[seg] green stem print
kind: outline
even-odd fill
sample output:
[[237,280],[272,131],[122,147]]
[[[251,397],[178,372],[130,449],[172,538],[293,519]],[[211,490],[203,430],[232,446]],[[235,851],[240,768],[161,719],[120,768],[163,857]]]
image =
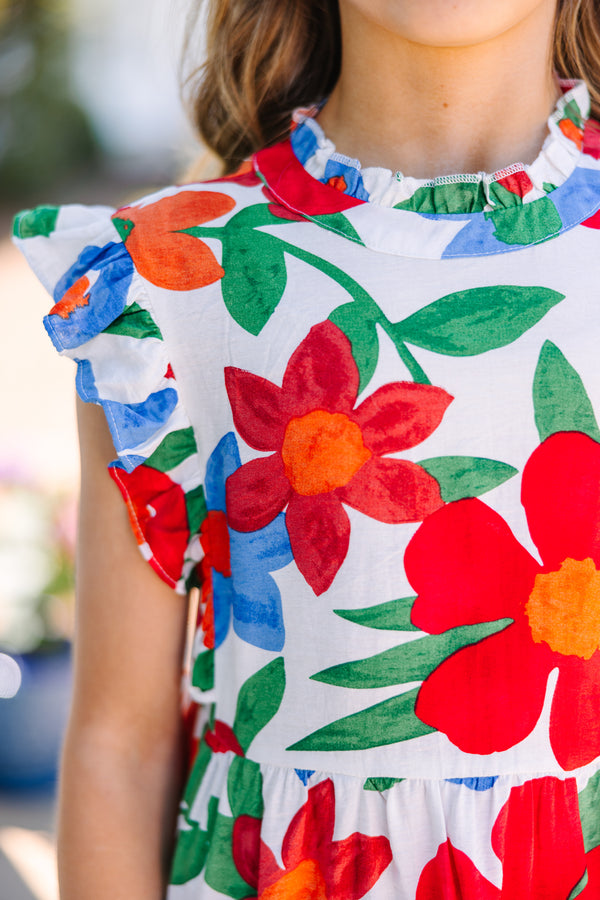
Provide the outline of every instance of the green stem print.
[[459,291],[436,300],[399,322],[390,321],[367,291],[353,278],[333,263],[260,228],[271,225],[284,226],[291,221],[273,215],[266,203],[244,208],[221,227],[202,226],[185,229],[185,233],[201,238],[216,238],[223,243],[222,263],[225,273],[221,281],[223,299],[230,314],[239,325],[252,334],[258,335],[276,308],[285,290],[287,279],[285,255],[291,256],[322,272],[347,292],[351,300],[333,310],[329,318],[348,336],[360,375],[360,391],[367,386],[376,368],[378,357],[377,325],[389,336],[414,383],[431,384],[430,379],[407,345],[411,345],[436,353],[458,357],[476,355],[510,344],[538,322],[564,295],[541,286],[494,285]]

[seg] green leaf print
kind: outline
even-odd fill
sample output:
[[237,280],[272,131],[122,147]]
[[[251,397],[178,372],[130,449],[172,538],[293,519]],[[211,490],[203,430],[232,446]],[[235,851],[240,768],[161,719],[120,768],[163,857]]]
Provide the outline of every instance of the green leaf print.
[[494,634],[498,633],[512,623],[512,619],[504,619],[480,624],[460,626],[437,635],[430,635],[404,643],[367,658],[333,666],[311,676],[311,680],[342,687],[357,689],[369,689],[404,684],[416,681],[422,681],[447,658],[464,647],[477,643]]
[[591,402],[579,375],[556,346],[551,341],[546,341],[541,350],[533,382],[533,398],[536,424],[541,442],[553,433],[575,431],[585,433],[594,440],[600,442],[600,433]]
[[389,789],[398,783],[402,782],[405,779],[399,778],[371,777],[364,782],[363,787],[364,790],[383,792]]
[[213,648],[200,652],[195,658],[192,671],[192,677],[191,681],[193,686],[198,688],[203,691],[211,690],[214,686],[214,650]]
[[138,304],[134,302],[123,311],[110,325],[105,328],[103,333],[115,334],[129,336],[140,339],[152,337],[162,341],[163,340],[161,332],[148,311],[144,309]]
[[567,900],[573,900],[580,895],[588,883],[588,875],[587,868],[580,880],[568,896]]
[[221,237],[223,245],[222,264],[225,273],[221,281],[222,296],[229,313],[240,326],[253,335],[258,335],[269,319],[279,302],[286,286],[287,275],[284,255],[281,243],[273,236],[250,229],[224,231]]
[[197,452],[197,446],[192,426],[169,433],[163,440],[155,451],[146,460],[145,465],[149,466],[162,472],[167,472],[179,465],[186,459]]
[[207,828],[204,832],[196,822],[190,822],[188,827],[182,828],[178,831],[176,844],[170,876],[170,883],[174,885],[181,885],[197,877],[204,866],[212,840],[217,817],[218,803],[218,798],[212,796],[209,801]]
[[282,701],[285,685],[285,677],[284,662],[282,657],[278,657],[245,681],[239,692],[233,730],[238,741],[245,753],[258,733],[271,719],[276,713]]
[[331,723],[321,728],[287,748],[289,750],[336,751],[368,749],[412,739],[435,732],[435,729],[420,721],[415,714],[414,707],[420,688],[416,688],[398,696],[385,700],[357,713],[352,714]]
[[360,375],[359,392],[367,385],[374,373],[378,360],[379,344],[375,321],[367,314],[361,314],[361,305],[355,302],[351,302],[336,308],[328,318],[343,332],[351,343],[352,353]]
[[392,331],[398,339],[437,353],[459,357],[476,355],[510,344],[541,320],[550,309],[564,299],[564,295],[551,289],[535,286],[493,285],[487,287],[473,288],[447,295],[435,301],[392,327]]
[[600,807],[600,772],[596,772],[590,779],[585,788],[578,794],[579,806],[579,810],[585,850],[586,853],[600,845],[600,817],[598,814]]
[[359,625],[366,627],[378,629],[405,631],[421,631],[411,623],[411,613],[416,596],[389,601],[366,608],[348,610],[344,609],[335,609],[334,613],[342,618]]
[[491,490],[517,474],[518,470],[510,465],[494,460],[483,458],[463,456],[449,456],[424,460],[419,463],[427,472],[435,478],[439,485],[442,498],[446,503],[470,497],[477,497]]
[[233,760],[229,769],[227,782],[229,803],[234,817],[245,815],[262,818],[264,810],[264,806],[262,794],[262,777],[259,764],[255,762],[242,757],[236,756]]
[[15,218],[13,228],[13,232],[15,237],[23,239],[39,236],[49,236],[55,229],[59,211],[59,207],[53,206],[40,206],[35,209],[22,211]]
[[476,182],[460,182],[445,184],[426,185],[419,188],[406,200],[396,204],[394,208],[412,211],[425,214],[448,214],[469,212],[473,213],[482,211],[487,203],[487,199],[480,180]]
[[205,881],[214,890],[237,900],[243,900],[256,896],[256,891],[240,876],[232,856],[232,849],[234,818],[217,813],[210,851],[206,862]]
[[509,245],[531,244],[541,242],[558,233],[562,227],[562,221],[554,203],[549,196],[543,196],[534,201],[510,208],[502,208],[484,213],[487,219],[491,219],[495,227],[494,233],[498,240]]
[[199,532],[202,523],[207,515],[207,509],[203,486],[199,485],[185,494],[186,507],[188,519],[188,525],[192,534]]
[[337,233],[342,234],[354,241],[364,246],[364,244],[360,236],[346,216],[342,213],[331,213],[311,216],[312,220]]

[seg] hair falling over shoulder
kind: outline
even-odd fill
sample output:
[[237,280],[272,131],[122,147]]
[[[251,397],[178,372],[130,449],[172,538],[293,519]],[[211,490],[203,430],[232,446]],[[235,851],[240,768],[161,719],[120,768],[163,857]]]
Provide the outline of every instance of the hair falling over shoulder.
[[[184,87],[192,119],[204,143],[217,157],[224,173],[232,173],[252,152],[286,138],[290,129],[292,111],[298,107],[309,106],[326,98],[338,79],[341,57],[341,42],[338,0],[195,0],[192,6],[184,51],[184,64],[188,66]],[[558,0],[554,45],[554,67],[561,78],[583,78],[589,87],[593,117],[600,120],[600,0]],[[189,64],[198,58],[199,35],[202,30],[205,49],[205,62],[190,69]]]

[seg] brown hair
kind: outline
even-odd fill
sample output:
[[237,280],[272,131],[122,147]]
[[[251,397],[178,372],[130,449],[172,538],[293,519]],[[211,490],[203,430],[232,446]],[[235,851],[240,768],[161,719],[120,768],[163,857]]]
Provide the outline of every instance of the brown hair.
[[[196,37],[201,26],[205,29],[206,61],[185,78],[191,116],[205,144],[216,155],[224,172],[231,173],[255,150],[276,142],[288,136],[293,108],[314,104],[326,98],[335,84],[340,70],[341,44],[338,0],[207,0],[195,4],[187,32],[184,59],[189,58],[197,48]],[[558,0],[554,44],[554,67],[562,78],[584,78],[590,90],[593,117],[600,119],[600,0]],[[202,14],[206,5],[206,19]]]
[[554,67],[560,77],[583,79],[589,88],[591,103],[591,114],[594,119],[600,120],[600,3],[596,0],[559,0],[556,21],[554,45]]

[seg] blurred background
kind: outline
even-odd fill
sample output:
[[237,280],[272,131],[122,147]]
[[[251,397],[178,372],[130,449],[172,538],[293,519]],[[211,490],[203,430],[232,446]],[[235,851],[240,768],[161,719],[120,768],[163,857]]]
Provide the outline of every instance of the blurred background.
[[161,185],[180,179],[200,151],[183,112],[179,96],[178,65],[188,0],[0,0],[0,311],[3,323],[0,359],[0,775],[0,900],[58,900],[54,846],[54,795],[56,766],[70,695],[70,641],[73,625],[73,570],[78,461],[74,408],[74,366],[56,355],[40,322],[50,300],[10,241],[10,222],[17,211],[32,205],[77,202],[119,206]]

